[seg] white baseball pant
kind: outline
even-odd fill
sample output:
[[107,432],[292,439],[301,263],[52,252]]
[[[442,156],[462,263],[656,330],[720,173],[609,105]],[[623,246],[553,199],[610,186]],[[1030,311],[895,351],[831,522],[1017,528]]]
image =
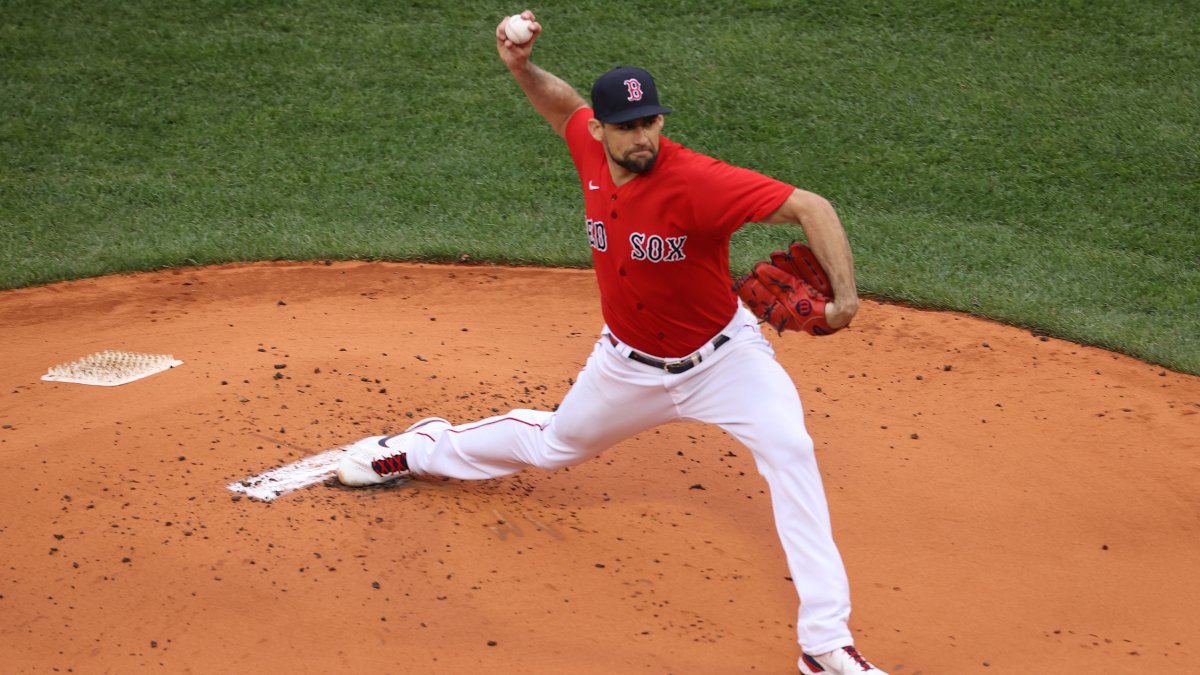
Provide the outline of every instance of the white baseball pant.
[[414,443],[406,459],[414,474],[462,479],[483,479],[510,475],[531,466],[550,470],[582,463],[625,438],[665,423],[685,420],[716,424],[751,449],[759,472],[768,482],[776,526],[801,603],[797,626],[799,644],[809,654],[820,654],[854,643],[848,627],[850,608],[848,580],[832,535],[827,503],[810,436],[806,430],[799,394],[750,312],[741,307],[724,332],[731,339],[689,371],[673,375],[628,358],[629,348],[621,343],[613,346],[606,327],[582,371],[555,413],[524,409],[447,429],[432,443]]

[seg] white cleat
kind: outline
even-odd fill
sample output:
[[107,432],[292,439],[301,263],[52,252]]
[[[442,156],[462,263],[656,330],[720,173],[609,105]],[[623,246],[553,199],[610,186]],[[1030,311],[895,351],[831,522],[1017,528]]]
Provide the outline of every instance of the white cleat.
[[414,442],[434,439],[433,435],[451,426],[445,419],[433,417],[418,421],[399,434],[391,436],[376,436],[365,438],[350,445],[336,468],[336,476],[343,485],[357,487],[383,484],[410,474],[406,454]]
[[880,670],[865,659],[854,646],[846,646],[828,653],[814,656],[804,653],[799,663],[799,671],[805,675],[817,675],[826,673],[830,675],[849,675],[861,673],[866,673],[870,675],[888,675],[884,671]]

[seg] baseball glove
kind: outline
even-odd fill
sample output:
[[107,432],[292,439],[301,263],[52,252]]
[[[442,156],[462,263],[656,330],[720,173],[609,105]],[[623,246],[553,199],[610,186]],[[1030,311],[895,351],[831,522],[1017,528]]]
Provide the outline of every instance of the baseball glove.
[[799,242],[791,244],[787,251],[779,250],[770,253],[770,261],[759,261],[751,271],[735,281],[734,290],[751,311],[762,321],[772,326],[781,334],[785,331],[801,331],[817,336],[835,333],[825,320],[825,306],[834,296],[829,278],[810,248]]

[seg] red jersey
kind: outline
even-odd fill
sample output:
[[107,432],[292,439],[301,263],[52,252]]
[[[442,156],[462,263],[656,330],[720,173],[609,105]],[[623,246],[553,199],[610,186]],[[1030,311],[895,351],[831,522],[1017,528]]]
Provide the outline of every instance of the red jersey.
[[655,167],[618,187],[613,182],[603,145],[592,137],[586,125],[593,116],[590,108],[581,108],[568,120],[565,137],[584,192],[586,225],[606,324],[618,338],[638,351],[665,358],[686,356],[700,348],[730,322],[738,305],[729,274],[729,244],[732,234],[744,224],[762,220],[779,208],[795,188],[748,169],[736,167],[693,151],[662,137]]

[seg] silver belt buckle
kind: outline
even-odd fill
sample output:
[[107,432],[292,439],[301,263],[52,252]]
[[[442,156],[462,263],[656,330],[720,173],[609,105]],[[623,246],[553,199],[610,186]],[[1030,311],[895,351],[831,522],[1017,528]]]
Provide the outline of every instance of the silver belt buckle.
[[670,373],[673,369],[677,369],[686,364],[690,364],[683,370],[687,370],[696,367],[702,360],[698,352],[694,352],[693,354],[680,360],[672,362],[664,362],[663,367],[664,371]]

